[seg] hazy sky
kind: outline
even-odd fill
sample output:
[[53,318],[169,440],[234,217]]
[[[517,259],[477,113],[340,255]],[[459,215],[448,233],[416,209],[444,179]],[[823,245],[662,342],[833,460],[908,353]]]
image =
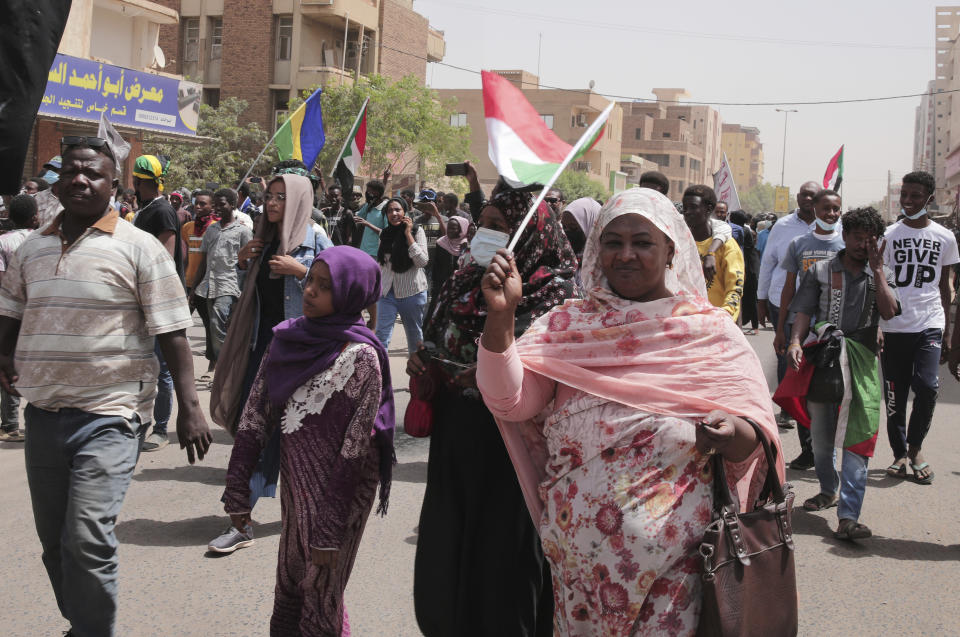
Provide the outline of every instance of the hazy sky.
[[[802,3],[765,0],[700,1],[518,0],[415,0],[414,8],[445,34],[447,48],[444,63],[475,69],[524,69],[537,73],[538,34],[542,32],[541,84],[582,90],[594,79],[598,93],[651,99],[653,87],[685,87],[695,102],[779,102],[867,98],[922,93],[934,72],[935,2],[927,0],[811,0]],[[920,97],[879,102],[829,105],[780,106],[799,110],[789,115],[785,180],[792,193],[807,179],[821,180],[830,157],[845,143],[844,207],[879,200],[885,193],[888,169],[896,180],[911,169],[915,110]],[[759,127],[765,155],[765,179],[780,184],[784,115],[775,111],[776,106],[720,106],[716,106],[725,122]],[[436,88],[480,88],[480,75],[430,63],[427,81]]]

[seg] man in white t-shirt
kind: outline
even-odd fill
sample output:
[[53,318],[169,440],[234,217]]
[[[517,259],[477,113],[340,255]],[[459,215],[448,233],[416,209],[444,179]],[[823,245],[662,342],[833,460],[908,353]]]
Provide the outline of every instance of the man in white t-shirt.
[[[938,368],[942,358],[949,354],[947,320],[953,292],[953,265],[960,262],[957,242],[952,232],[931,220],[925,210],[935,190],[934,177],[919,170],[903,176],[900,199],[904,219],[889,227],[885,235],[884,263],[894,270],[902,307],[901,315],[881,322],[884,339],[882,358],[885,387],[888,438],[895,460],[887,469],[889,475],[906,478],[908,464],[918,484],[932,483],[934,473],[921,454],[921,448],[930,426],[939,391]],[[906,407],[911,386],[914,392],[913,407],[907,428]]]

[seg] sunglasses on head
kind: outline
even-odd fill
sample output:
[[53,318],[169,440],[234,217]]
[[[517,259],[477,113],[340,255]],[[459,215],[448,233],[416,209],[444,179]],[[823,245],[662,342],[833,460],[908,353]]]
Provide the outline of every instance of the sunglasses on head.
[[61,155],[65,154],[66,150],[72,147],[87,147],[106,155],[116,161],[106,139],[93,136],[66,136],[61,139]]

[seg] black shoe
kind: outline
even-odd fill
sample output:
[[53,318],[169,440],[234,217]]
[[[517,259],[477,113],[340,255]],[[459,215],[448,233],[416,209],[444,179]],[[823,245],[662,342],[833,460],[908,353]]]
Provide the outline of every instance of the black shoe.
[[814,456],[812,451],[805,451],[800,452],[802,453],[789,463],[789,468],[796,470],[808,470],[814,467]]

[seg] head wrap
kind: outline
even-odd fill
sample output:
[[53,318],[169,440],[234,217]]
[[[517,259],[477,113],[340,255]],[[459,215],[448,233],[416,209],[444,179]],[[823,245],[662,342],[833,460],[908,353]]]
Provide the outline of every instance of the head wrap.
[[[514,253],[523,286],[523,297],[517,309],[515,325],[517,334],[523,333],[533,320],[573,295],[573,277],[576,264],[576,257],[562,229],[559,218],[542,202],[528,225],[524,228]],[[481,334],[486,317],[486,303],[479,284],[486,269],[471,261],[451,276],[443,286],[424,329],[425,339],[433,342],[454,360],[469,364],[476,362],[476,340]],[[531,193],[507,188],[500,191],[485,205],[497,208],[506,219],[512,233],[517,231],[519,225],[532,203]]]
[[135,160],[133,172],[133,176],[142,179],[153,181],[157,183],[159,192],[163,192],[164,176],[168,169],[170,162],[168,157],[161,155],[142,155]]
[[[382,265],[386,263],[386,258],[389,253],[391,269],[395,272],[400,273],[408,271],[413,265],[413,261],[409,255],[409,249],[405,238],[406,226],[402,223],[396,226],[388,222],[381,232],[379,237],[380,241],[377,256],[377,262]],[[406,215],[409,211],[409,206],[403,198],[393,197],[383,206],[383,212],[386,217],[386,208],[393,202],[397,202]],[[418,226],[414,225],[412,229],[413,236],[416,236]]]
[[575,200],[565,207],[564,212],[570,212],[582,229],[585,236],[589,235],[594,226],[601,209],[601,205],[595,200],[588,197],[584,197]]
[[[267,267],[263,262],[264,251],[249,262],[243,290],[231,314],[229,327],[220,354],[220,360],[229,361],[229,366],[222,366],[215,376],[211,390],[210,411],[211,419],[234,434],[243,407],[244,393],[244,379],[250,355],[250,343],[254,336],[258,298],[256,287],[260,267]],[[274,178],[267,187],[280,179],[284,182],[286,194],[284,217],[280,224],[270,223],[266,212],[258,218],[254,237],[269,245],[275,240],[279,242],[276,254],[292,254],[304,242],[312,210],[312,193],[309,180],[301,176],[289,174]],[[283,276],[270,273],[270,277],[279,278]]]
[[470,221],[459,215],[452,215],[448,221],[448,225],[454,223],[460,228],[460,233],[457,239],[451,240],[446,234],[437,241],[437,245],[454,256],[460,256],[464,247],[468,242],[467,235],[470,225]]
[[380,454],[380,501],[378,512],[385,514],[388,505],[392,468],[395,461],[394,446],[395,410],[387,350],[363,321],[361,311],[377,302],[381,294],[381,270],[366,253],[349,246],[336,246],[319,253],[313,263],[323,261],[328,266],[331,276],[334,314],[320,318],[301,317],[284,321],[274,328],[274,337],[263,365],[268,399],[273,406],[282,407],[298,388],[310,379],[333,365],[347,343],[364,343],[374,347],[379,360],[382,380],[380,405],[374,425],[374,439]]
[[320,185],[320,179],[304,166],[289,166],[285,167],[275,166],[273,169],[273,177],[284,175],[296,175],[308,178],[312,184],[314,192]]

